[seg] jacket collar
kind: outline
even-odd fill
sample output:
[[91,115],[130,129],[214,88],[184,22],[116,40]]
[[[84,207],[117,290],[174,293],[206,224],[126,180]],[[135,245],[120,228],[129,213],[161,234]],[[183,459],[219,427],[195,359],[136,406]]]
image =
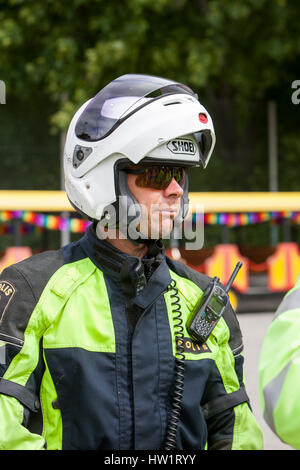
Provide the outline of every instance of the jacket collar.
[[137,257],[131,256],[119,250],[106,241],[102,240],[97,237],[94,225],[90,225],[86,233],[80,241],[82,248],[97,267],[107,275],[120,283],[124,294],[127,298],[131,298],[133,302],[144,308],[152,302],[154,297],[167,289],[167,287],[171,281],[169,270],[167,265],[163,246],[161,241],[148,241],[148,253],[142,260]]

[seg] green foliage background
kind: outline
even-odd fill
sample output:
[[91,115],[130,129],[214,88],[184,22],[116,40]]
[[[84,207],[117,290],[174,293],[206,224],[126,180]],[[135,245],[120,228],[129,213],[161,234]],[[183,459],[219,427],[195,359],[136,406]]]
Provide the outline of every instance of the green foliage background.
[[143,73],[164,76],[186,83],[198,93],[200,100],[208,109],[214,120],[217,136],[216,150],[206,171],[192,171],[191,191],[264,191],[269,189],[268,166],[267,102],[274,99],[277,105],[278,123],[279,191],[300,190],[299,167],[300,141],[299,137],[300,107],[291,103],[292,81],[300,78],[300,15],[299,2],[295,0],[167,0],[72,0],[68,2],[60,0],[0,0],[0,79],[6,83],[6,105],[0,107],[0,136],[1,166],[0,189],[60,189],[60,136],[66,129],[75,110],[110,81],[124,73]]

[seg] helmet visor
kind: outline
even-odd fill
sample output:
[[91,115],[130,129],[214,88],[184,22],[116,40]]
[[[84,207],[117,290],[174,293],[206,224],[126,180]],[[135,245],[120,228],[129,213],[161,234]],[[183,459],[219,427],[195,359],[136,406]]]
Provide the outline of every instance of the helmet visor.
[[128,74],[120,77],[111,82],[96,95],[89,103],[79,118],[75,128],[75,133],[77,137],[88,142],[100,140],[106,136],[116,128],[121,122],[138,109],[153,100],[157,99],[163,95],[183,93],[196,96],[194,92],[187,86],[162,78],[153,76],[132,74]]

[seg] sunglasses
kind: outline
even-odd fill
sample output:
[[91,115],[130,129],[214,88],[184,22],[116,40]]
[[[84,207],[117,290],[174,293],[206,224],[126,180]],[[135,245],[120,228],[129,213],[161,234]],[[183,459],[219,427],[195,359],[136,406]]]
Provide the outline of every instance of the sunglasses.
[[154,166],[153,167],[132,169],[126,169],[126,173],[138,175],[134,183],[139,187],[146,188],[150,188],[159,190],[163,190],[167,188],[171,182],[173,178],[183,189],[185,182],[186,170],[181,167]]

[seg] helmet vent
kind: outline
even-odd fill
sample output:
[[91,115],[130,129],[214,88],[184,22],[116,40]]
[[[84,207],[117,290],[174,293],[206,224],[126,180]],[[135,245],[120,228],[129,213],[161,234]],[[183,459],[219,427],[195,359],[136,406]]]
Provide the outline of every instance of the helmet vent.
[[91,153],[92,152],[92,148],[88,147],[84,147],[80,145],[76,145],[73,154],[73,166],[74,168],[78,168],[87,158]]
[[166,106],[178,104],[182,104],[182,102],[180,101],[175,101],[171,102],[165,103],[162,105]]

